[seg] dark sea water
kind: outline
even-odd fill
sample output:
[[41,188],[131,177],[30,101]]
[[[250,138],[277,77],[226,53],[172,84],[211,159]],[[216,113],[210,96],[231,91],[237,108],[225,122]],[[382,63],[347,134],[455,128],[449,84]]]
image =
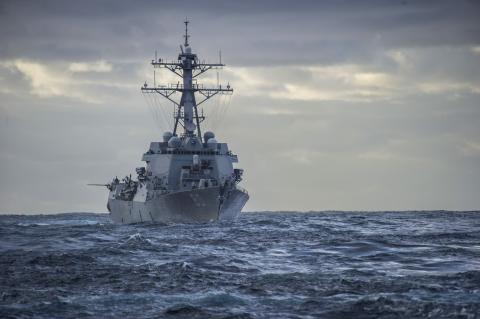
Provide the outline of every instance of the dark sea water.
[[480,212],[476,212],[282,213],[246,213],[235,223],[219,223],[204,225],[113,225],[106,214],[68,214],[44,216],[0,216],[0,318],[318,318],[480,318]]

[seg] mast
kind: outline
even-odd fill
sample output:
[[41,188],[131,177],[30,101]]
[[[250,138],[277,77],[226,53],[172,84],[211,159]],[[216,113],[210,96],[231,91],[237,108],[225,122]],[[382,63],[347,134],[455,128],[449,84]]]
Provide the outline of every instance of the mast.
[[[149,87],[146,82],[141,89],[142,93],[146,93],[159,94],[171,102],[175,105],[173,134],[176,136],[180,126],[184,127],[182,137],[197,136],[202,141],[200,124],[206,118],[203,114],[199,117],[198,106],[205,102],[217,94],[232,94],[233,90],[228,83],[227,86],[218,85],[215,87],[204,87],[203,84],[198,84],[196,78],[202,74],[212,69],[222,69],[226,64],[218,63],[203,63],[198,59],[197,55],[193,53],[189,43],[188,25],[190,21],[184,20],[185,28],[184,43],[180,47],[180,52],[177,60],[169,61],[155,58],[151,63],[154,68],[165,68],[182,78],[182,83],[171,84],[167,85],[159,85],[155,82],[153,87]],[[179,102],[175,98],[176,93],[182,93]],[[197,104],[195,92],[201,98]]]

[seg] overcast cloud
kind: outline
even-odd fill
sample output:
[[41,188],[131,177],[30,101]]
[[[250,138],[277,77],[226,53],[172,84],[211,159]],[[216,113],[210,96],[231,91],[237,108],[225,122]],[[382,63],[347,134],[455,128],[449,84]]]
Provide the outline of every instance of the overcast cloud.
[[[87,183],[109,182],[113,176],[133,173],[150,142],[161,139],[162,132],[169,129],[171,105],[162,102],[166,114],[157,112],[139,90],[143,82],[153,82],[150,63],[156,49],[160,58],[174,59],[178,53],[185,16],[191,20],[191,45],[202,60],[217,61],[219,48],[227,67],[219,77],[234,87],[235,93],[227,109],[220,100],[204,107],[212,116],[206,124],[239,155],[240,167],[245,169],[244,187],[252,194],[245,210],[344,210],[479,209],[480,203],[480,4],[476,1],[405,1],[82,1],[1,1],[0,9],[0,213],[37,213],[83,211],[106,212],[107,189],[86,187]],[[163,82],[177,81],[168,73],[156,77]],[[214,73],[202,80],[206,83],[217,82]]]

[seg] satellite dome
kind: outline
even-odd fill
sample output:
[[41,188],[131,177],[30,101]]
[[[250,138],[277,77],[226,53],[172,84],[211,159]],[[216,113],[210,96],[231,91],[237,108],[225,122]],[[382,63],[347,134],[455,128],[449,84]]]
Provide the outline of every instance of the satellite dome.
[[164,133],[163,136],[163,140],[164,142],[168,142],[171,138],[174,135],[170,132],[168,131]]
[[168,142],[168,146],[172,148],[177,148],[181,146],[181,142],[180,138],[176,136],[172,136],[169,140]]
[[218,143],[216,139],[212,137],[213,138],[208,139],[207,144],[210,145],[216,145]]
[[204,141],[207,141],[208,143],[208,140],[215,137],[214,133],[210,131],[208,131],[204,133]]

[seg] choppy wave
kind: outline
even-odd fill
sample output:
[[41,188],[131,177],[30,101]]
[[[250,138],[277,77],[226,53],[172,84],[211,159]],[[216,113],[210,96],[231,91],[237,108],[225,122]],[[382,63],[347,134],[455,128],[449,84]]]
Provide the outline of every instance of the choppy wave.
[[245,214],[235,223],[216,223],[204,225],[113,225],[105,214],[76,214],[21,216],[0,216],[0,318],[312,318],[478,318],[480,313],[480,212],[437,212],[378,212],[374,213],[332,212],[314,213],[274,212]]

